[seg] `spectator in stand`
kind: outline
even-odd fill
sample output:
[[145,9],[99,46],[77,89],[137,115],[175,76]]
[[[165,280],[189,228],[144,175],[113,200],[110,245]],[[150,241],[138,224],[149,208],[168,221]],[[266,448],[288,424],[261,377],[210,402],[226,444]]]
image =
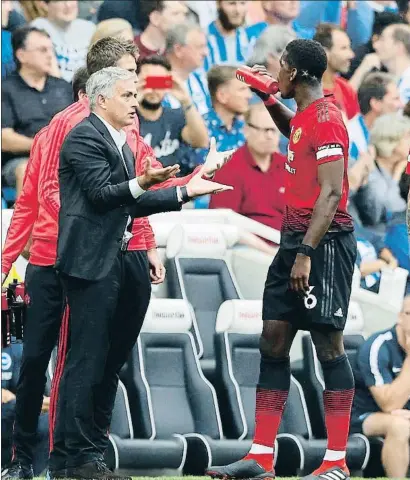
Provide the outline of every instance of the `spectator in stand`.
[[97,16],[97,23],[112,18],[121,18],[130,22],[135,31],[139,32],[143,29],[141,15],[141,0],[120,0],[122,1],[105,0],[98,9]]
[[44,0],[48,5],[47,18],[38,18],[33,21],[31,25],[48,32],[54,46],[62,78],[70,83],[75,71],[79,68],[85,65],[86,57],[90,42],[95,30],[95,25],[91,22],[77,18],[78,16],[78,0]]
[[350,39],[342,28],[334,24],[323,23],[318,26],[314,39],[320,43],[324,48],[326,52],[328,61],[327,69],[323,77],[323,88],[325,94],[333,94],[339,107],[349,120],[359,113],[359,106],[356,92],[354,90],[345,79],[340,76],[341,73],[347,73],[350,67],[350,63],[354,56],[350,43]]
[[72,93],[70,84],[63,80],[50,75],[53,63],[54,50],[51,40],[47,33],[34,27],[26,26],[15,31],[12,39],[14,56],[18,71],[4,80],[2,87],[2,175],[8,186],[16,186],[17,194],[21,191],[22,183],[29,154],[33,139],[37,132],[47,125],[54,115],[69,105],[72,101]]
[[[280,58],[287,44],[291,41],[297,38],[296,34],[291,27],[283,25],[271,25],[265,29],[255,43],[253,51],[247,62],[248,66],[259,65],[263,65],[274,78],[278,78],[280,67]],[[280,133],[280,141],[279,146],[280,150],[283,154],[287,154],[288,139]],[[281,99],[281,102],[293,111],[296,111],[296,102],[292,99]]]
[[206,125],[196,108],[183,82],[173,73],[173,86],[170,92],[181,104],[181,108],[175,109],[161,105],[167,90],[145,88],[146,77],[153,76],[163,77],[171,74],[171,65],[164,57],[158,56],[145,57],[139,64],[138,73],[140,83],[139,92],[139,100],[138,112],[140,123],[140,133],[144,140],[154,151],[156,158],[166,167],[183,163],[183,159],[180,156],[182,141],[194,148],[206,148],[209,142]]
[[396,114],[388,114],[377,118],[371,131],[370,142],[376,148],[376,167],[369,176],[367,185],[361,186],[352,200],[356,207],[362,224],[369,230],[383,238],[386,233],[388,220],[394,215],[403,214],[406,209],[406,203],[400,195],[399,182],[407,163],[407,159],[410,148],[410,119]]
[[[379,58],[375,52],[374,45],[385,28],[390,25],[404,23],[404,21],[400,15],[393,12],[387,11],[376,14],[371,38],[367,43],[359,45],[354,51],[355,56],[353,59],[348,73],[342,76],[347,79],[351,79],[351,82],[357,90],[360,85],[362,80],[367,74],[373,70],[379,70],[387,72],[387,70],[381,63]],[[353,76],[357,70],[355,78]]]
[[387,68],[388,72],[395,76],[398,82],[401,99],[404,104],[410,100],[410,25],[390,25],[384,29],[382,33],[374,45],[375,49],[382,64]]
[[183,24],[186,20],[188,9],[183,1],[155,0],[143,0],[140,5],[140,15],[144,23],[142,33],[135,37],[135,41],[140,53],[140,60],[147,56],[164,53],[166,46],[166,38],[168,30],[177,25]]
[[[1,412],[1,451],[2,465],[8,465],[12,456],[12,435],[14,424],[16,401],[16,393],[22,357],[23,343],[12,343],[10,346],[2,349],[2,362],[1,401],[2,405]],[[37,436],[34,448],[33,465],[34,475],[39,476],[43,473],[47,465],[49,449],[49,417],[48,413],[50,401],[50,397],[44,396],[38,423]]]
[[243,115],[249,110],[249,102],[252,97],[252,93],[247,85],[236,79],[236,67],[230,66],[214,66],[207,74],[208,84],[213,107],[204,117],[208,130],[209,138],[215,137],[217,144],[217,150],[229,150],[238,148],[245,144],[244,125]]
[[351,429],[352,433],[360,432],[370,437],[379,436],[384,437],[381,460],[388,478],[405,478],[410,466],[409,448],[410,430],[410,296],[405,296],[396,324],[392,328],[372,334],[361,346],[355,361],[352,365],[355,374],[356,386],[351,418]]
[[[184,82],[192,100],[201,115],[207,113],[211,107],[211,101],[205,76],[201,68],[208,52],[206,36],[202,29],[199,25],[187,22],[187,23],[173,27],[168,32],[166,38],[166,56],[171,65],[173,72]],[[180,108],[180,102],[175,98],[168,94],[164,104],[173,108]]]
[[350,152],[349,153],[350,157],[357,161],[361,153],[368,151],[369,143],[370,131],[376,119],[382,115],[390,113],[397,113],[403,106],[395,80],[390,74],[380,72],[371,74],[367,77],[361,85],[358,92],[358,99],[361,113],[355,116],[349,123]]
[[6,29],[8,25],[9,19],[10,14],[12,10],[12,3],[10,0],[6,0],[1,2],[1,22],[2,26],[1,35],[1,63],[2,71],[1,76],[4,77],[11,73],[15,68],[15,64],[13,58],[13,54],[11,38],[11,32]]
[[209,54],[205,63],[205,69],[208,70],[214,65],[228,64],[229,65],[243,64],[249,56],[250,49],[256,38],[251,27],[246,29],[245,22],[249,1],[237,1],[219,0],[217,3],[218,18],[209,25],[207,33]]
[[281,229],[284,206],[284,198],[285,184],[284,171],[285,156],[279,153],[279,131],[262,102],[252,105],[245,114],[245,122],[244,133],[246,140],[246,144],[237,150],[228,164],[215,175],[218,182],[229,180],[233,190],[213,197],[210,202],[210,208],[227,208],[247,217],[264,224],[277,230]]
[[86,65],[77,70],[74,75],[72,83],[73,97],[74,102],[81,100],[86,96],[86,84],[89,78],[89,74]]
[[90,44],[92,45],[102,38],[110,37],[119,38],[125,40],[134,41],[134,35],[132,27],[130,23],[126,20],[118,18],[114,18],[103,21],[98,24],[95,32],[91,40]]

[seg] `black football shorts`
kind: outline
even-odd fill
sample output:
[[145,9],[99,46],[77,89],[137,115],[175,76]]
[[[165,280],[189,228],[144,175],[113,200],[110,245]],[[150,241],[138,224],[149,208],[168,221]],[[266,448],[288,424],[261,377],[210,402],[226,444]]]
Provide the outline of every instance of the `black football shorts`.
[[311,271],[309,279],[309,293],[304,297],[290,289],[290,276],[298,248],[302,241],[304,234],[286,234],[282,235],[281,245],[268,271],[263,298],[263,320],[280,320],[289,322],[300,330],[326,330],[330,329],[343,330],[346,322],[351,291],[351,287],[357,251],[357,243],[353,232],[328,233],[315,251],[311,258]]

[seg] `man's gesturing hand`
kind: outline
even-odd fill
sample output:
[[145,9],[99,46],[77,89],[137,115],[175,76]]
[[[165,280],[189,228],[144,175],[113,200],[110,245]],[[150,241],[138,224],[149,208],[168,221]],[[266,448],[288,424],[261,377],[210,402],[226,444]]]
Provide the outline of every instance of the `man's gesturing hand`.
[[202,178],[203,172],[202,168],[196,175],[192,177],[190,181],[186,185],[188,197],[193,198],[198,197],[203,195],[220,193],[229,190],[233,190],[233,187],[217,183],[212,181],[206,180]]
[[142,189],[146,190],[155,185],[163,182],[175,176],[180,170],[179,165],[174,165],[169,167],[158,169],[152,167],[152,161],[151,157],[147,157],[144,169],[143,175],[138,177],[138,183]]
[[295,260],[291,273],[290,284],[291,289],[295,291],[304,295],[308,292],[309,288],[309,279],[311,268],[311,261],[310,257],[302,254],[298,253]]
[[226,151],[218,152],[216,146],[216,140],[213,136],[210,142],[210,146],[209,151],[202,169],[204,175],[209,178],[212,178],[216,171],[224,166],[231,158],[236,149]]
[[150,274],[151,282],[152,284],[157,285],[163,283],[165,276],[166,271],[164,266],[159,256],[157,249],[148,250],[147,254],[149,263]]

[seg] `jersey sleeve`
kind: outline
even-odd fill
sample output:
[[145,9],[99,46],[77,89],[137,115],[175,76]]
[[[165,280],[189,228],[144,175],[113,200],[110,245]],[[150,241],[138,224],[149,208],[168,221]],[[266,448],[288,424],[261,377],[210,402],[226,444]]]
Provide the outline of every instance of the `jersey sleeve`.
[[313,136],[312,145],[318,165],[338,160],[348,156],[349,143],[347,131],[341,119],[340,121],[332,120],[322,122],[317,121],[315,131]]
[[360,350],[357,358],[358,366],[363,381],[367,387],[378,386],[393,383],[393,376],[390,367],[390,358],[388,349],[386,345],[383,341],[383,337],[380,335],[375,338],[372,342],[364,344]]

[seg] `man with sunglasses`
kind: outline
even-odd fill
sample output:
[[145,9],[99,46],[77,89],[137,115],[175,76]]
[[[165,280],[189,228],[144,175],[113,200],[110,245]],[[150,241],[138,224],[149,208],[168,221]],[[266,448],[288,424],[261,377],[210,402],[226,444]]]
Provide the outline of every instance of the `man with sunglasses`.
[[217,182],[229,181],[234,190],[211,197],[210,208],[227,208],[280,231],[282,221],[284,202],[284,168],[285,156],[279,153],[279,131],[263,104],[258,103],[251,106],[249,110],[245,115],[245,122],[244,133],[246,140],[246,144],[237,150],[228,164],[214,175]]

